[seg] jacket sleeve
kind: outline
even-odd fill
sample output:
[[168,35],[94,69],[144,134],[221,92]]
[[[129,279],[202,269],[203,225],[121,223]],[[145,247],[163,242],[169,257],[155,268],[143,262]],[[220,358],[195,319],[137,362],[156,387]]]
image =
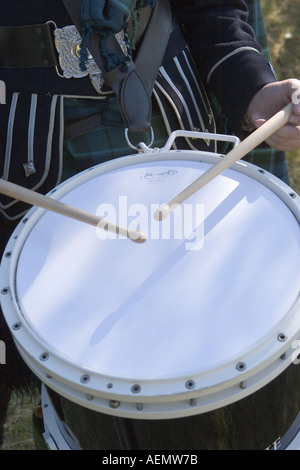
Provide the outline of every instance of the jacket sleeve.
[[246,2],[242,0],[170,0],[172,8],[178,17],[184,28],[191,51],[200,73],[203,83],[209,86],[218,99],[231,124],[233,130],[237,135],[242,136],[242,125],[249,102],[256,92],[265,85],[276,80],[271,68],[262,55],[260,47],[255,38],[254,32],[247,22],[248,16],[248,10]]

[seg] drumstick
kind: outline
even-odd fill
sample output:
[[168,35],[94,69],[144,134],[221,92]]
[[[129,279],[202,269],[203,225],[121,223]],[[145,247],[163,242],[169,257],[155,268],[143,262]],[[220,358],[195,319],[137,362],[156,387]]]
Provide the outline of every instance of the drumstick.
[[128,238],[137,243],[143,243],[146,241],[146,237],[142,232],[128,229],[124,227],[115,224],[105,219],[93,215],[77,208],[75,208],[59,201],[43,195],[13,183],[0,179],[0,193],[15,199],[22,201],[31,205],[40,207],[47,210],[54,212],[105,230]]
[[196,180],[168,203],[162,206],[155,212],[154,217],[157,220],[162,220],[168,217],[171,211],[173,210],[181,204],[188,198],[205,186],[209,182],[243,157],[281,128],[281,127],[287,123],[292,112],[293,103],[289,103],[288,105],[263,124],[260,128],[257,129],[237,146]]

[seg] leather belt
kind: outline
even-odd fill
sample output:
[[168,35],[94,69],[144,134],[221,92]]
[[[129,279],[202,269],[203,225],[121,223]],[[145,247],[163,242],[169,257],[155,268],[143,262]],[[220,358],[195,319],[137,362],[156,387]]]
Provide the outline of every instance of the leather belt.
[[[56,43],[67,39],[69,42],[68,47],[72,48],[73,44],[79,43],[79,35],[74,26],[67,26],[61,29],[56,26],[55,22],[51,20],[45,23],[21,26],[0,26],[0,67],[11,68],[28,68],[55,67],[60,69],[61,63],[60,53],[58,54]],[[143,26],[138,30],[136,40],[138,42],[147,25],[151,11],[150,7],[145,7],[141,13],[140,22]],[[71,50],[67,58],[69,59],[77,55],[77,51]],[[84,74],[75,78],[81,78]],[[122,42],[122,37],[120,37],[119,41]],[[79,63],[79,56],[76,62]],[[64,78],[71,78],[67,76]]]
[[[82,71],[79,64],[81,40],[80,31],[81,19],[80,0],[62,0],[74,24],[60,29],[51,19],[44,24],[21,26],[0,26],[0,68],[55,68],[58,75],[63,78],[82,78],[88,74],[93,86],[99,94],[104,95],[114,92],[119,99],[119,105],[124,119],[130,131],[137,132],[151,129],[150,121],[151,113],[151,98],[155,77],[163,58],[169,39],[172,27],[172,17],[169,2],[162,0],[158,0],[152,14],[152,7],[146,7],[142,10],[139,23],[143,25],[140,31],[141,36],[135,38],[139,40],[143,34],[144,38],[134,62],[131,58],[129,68],[124,72],[122,63],[111,71],[107,72],[99,49],[99,38],[94,34],[89,45],[92,52],[87,59],[86,70]],[[123,46],[122,32],[108,38],[113,47],[112,51],[127,56],[127,48]],[[135,95],[139,96],[140,107],[136,108]],[[164,31],[163,37],[159,34]]]
[[53,39],[53,32],[49,23],[23,26],[0,26],[0,67],[11,68],[29,68],[54,67],[58,67],[58,59]]
[[79,64],[78,46],[80,48],[81,38],[74,25],[66,26],[61,29],[56,27],[58,26],[50,19],[47,23],[24,26],[8,26],[0,27],[0,68],[21,68],[25,69],[34,68],[55,68],[58,75],[62,78],[82,78],[88,75],[93,86],[99,94],[106,94],[111,92],[107,87],[103,91],[104,85],[104,81],[101,72],[92,57],[88,58],[87,71],[81,71]]
[[[23,26],[0,26],[0,68],[21,68],[25,69],[34,68],[55,68],[57,75],[62,78],[82,78],[88,75],[92,83],[98,94],[104,95],[112,93],[111,88],[105,85],[102,73],[92,56],[89,54],[86,65],[87,67],[86,71],[82,71],[79,64],[80,60],[80,53],[81,37],[78,31],[74,25],[69,25],[58,29],[54,21],[50,20],[43,24],[39,24]],[[143,32],[149,18],[149,9],[145,7],[141,16],[143,19]],[[115,35],[116,40],[125,54],[128,52],[123,49],[123,32]]]

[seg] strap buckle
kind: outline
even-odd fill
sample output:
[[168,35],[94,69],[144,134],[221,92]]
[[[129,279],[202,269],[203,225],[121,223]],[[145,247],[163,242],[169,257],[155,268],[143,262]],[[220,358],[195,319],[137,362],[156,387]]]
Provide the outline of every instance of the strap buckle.
[[59,64],[59,68],[56,66],[56,71],[59,77],[64,78],[82,78],[88,75],[92,84],[98,93],[102,95],[102,88],[104,84],[102,73],[90,53],[86,65],[87,71],[82,71],[79,64],[80,60],[81,37],[74,25],[69,25],[62,28],[58,28],[55,22],[50,20],[46,23],[54,25],[54,43],[58,54]]

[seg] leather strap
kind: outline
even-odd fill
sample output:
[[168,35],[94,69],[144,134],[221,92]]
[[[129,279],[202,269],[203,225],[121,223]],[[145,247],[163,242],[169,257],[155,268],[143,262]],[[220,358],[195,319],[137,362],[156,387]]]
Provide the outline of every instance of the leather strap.
[[49,24],[35,24],[37,25],[19,26],[0,26],[0,67],[13,68],[27,68],[54,67],[58,65],[57,57],[53,42],[53,36]]
[[[151,127],[151,116],[152,108],[151,97],[155,79],[160,66],[168,43],[171,30],[172,20],[171,9],[168,0],[157,0],[156,4],[151,15],[150,21],[140,45],[138,53],[134,62],[131,60],[129,67],[124,72],[124,66],[120,65],[111,71],[107,72],[102,58],[100,52],[99,41],[99,37],[93,34],[88,47],[95,61],[103,73],[103,77],[106,84],[113,89],[117,97],[120,111],[127,126],[130,134],[140,132],[150,131]],[[62,0],[71,18],[80,33],[81,30],[81,0]],[[109,36],[108,51],[120,54],[120,47],[114,35]]]

